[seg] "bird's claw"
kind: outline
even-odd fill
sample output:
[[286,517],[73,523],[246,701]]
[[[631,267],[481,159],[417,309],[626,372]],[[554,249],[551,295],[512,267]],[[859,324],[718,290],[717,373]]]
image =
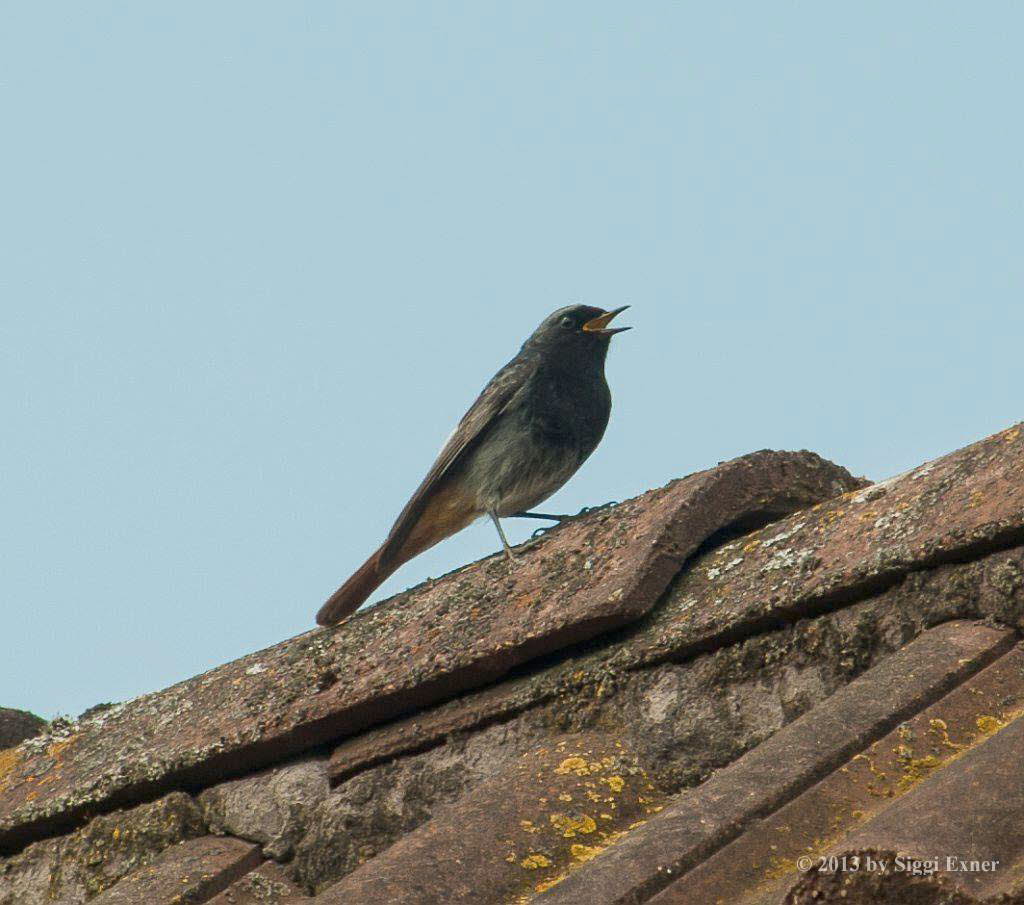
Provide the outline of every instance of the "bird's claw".
[[609,501],[605,503],[590,507],[584,507],[575,516],[571,516],[574,518],[612,508],[618,505],[619,501]]

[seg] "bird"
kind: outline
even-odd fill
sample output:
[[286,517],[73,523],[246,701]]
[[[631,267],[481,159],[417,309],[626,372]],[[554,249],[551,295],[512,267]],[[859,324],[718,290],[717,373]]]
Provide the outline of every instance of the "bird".
[[631,328],[608,326],[629,305],[610,310],[579,304],[559,308],[543,320],[516,354],[487,384],[446,441],[428,473],[400,513],[384,542],[321,607],[315,619],[323,627],[335,624],[357,610],[378,586],[403,564],[483,516],[488,516],[496,527],[506,558],[513,563],[513,554],[499,519],[504,517],[565,518],[528,512],[562,487],[592,453],[604,435],[611,411],[611,395],[605,375],[605,363],[612,336]]

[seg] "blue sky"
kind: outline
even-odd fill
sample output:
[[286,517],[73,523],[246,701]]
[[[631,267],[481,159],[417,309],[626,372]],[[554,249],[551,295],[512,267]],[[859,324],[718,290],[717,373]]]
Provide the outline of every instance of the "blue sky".
[[[156,689],[309,628],[318,605],[377,545],[462,411],[547,312],[571,302],[633,307],[608,361],[615,408],[603,446],[546,508],[567,511],[627,496],[756,448],[811,448],[861,474],[884,478],[1019,420],[1023,313],[1020,4],[317,3],[7,4],[0,33],[3,211],[0,221],[0,575],[5,655],[0,661],[0,703],[53,716]],[[495,550],[493,527],[481,522],[404,567],[381,591],[390,594]],[[534,525],[509,522],[510,535],[521,540]]]

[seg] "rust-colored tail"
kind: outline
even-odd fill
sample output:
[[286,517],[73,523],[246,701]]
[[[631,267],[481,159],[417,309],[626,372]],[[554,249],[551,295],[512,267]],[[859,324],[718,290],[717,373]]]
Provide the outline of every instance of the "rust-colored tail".
[[397,569],[401,562],[395,563],[385,568],[380,567],[380,550],[378,550],[340,587],[334,592],[317,613],[316,620],[318,624],[325,626],[334,624],[357,610],[377,588],[381,584]]
[[316,616],[317,623],[325,626],[334,624],[357,610],[375,590],[403,564],[440,541],[460,530],[479,514],[473,499],[466,496],[458,485],[442,485],[416,508],[406,507],[384,543],[323,605]]

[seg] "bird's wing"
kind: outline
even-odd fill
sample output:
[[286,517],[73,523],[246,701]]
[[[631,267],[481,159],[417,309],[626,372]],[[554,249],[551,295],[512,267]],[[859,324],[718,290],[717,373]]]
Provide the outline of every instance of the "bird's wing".
[[399,549],[413,527],[432,494],[452,467],[475,446],[508,405],[514,396],[522,389],[538,365],[534,356],[519,355],[502,368],[489,382],[462,418],[444,445],[430,470],[398,517],[379,553],[381,563],[386,562]]

